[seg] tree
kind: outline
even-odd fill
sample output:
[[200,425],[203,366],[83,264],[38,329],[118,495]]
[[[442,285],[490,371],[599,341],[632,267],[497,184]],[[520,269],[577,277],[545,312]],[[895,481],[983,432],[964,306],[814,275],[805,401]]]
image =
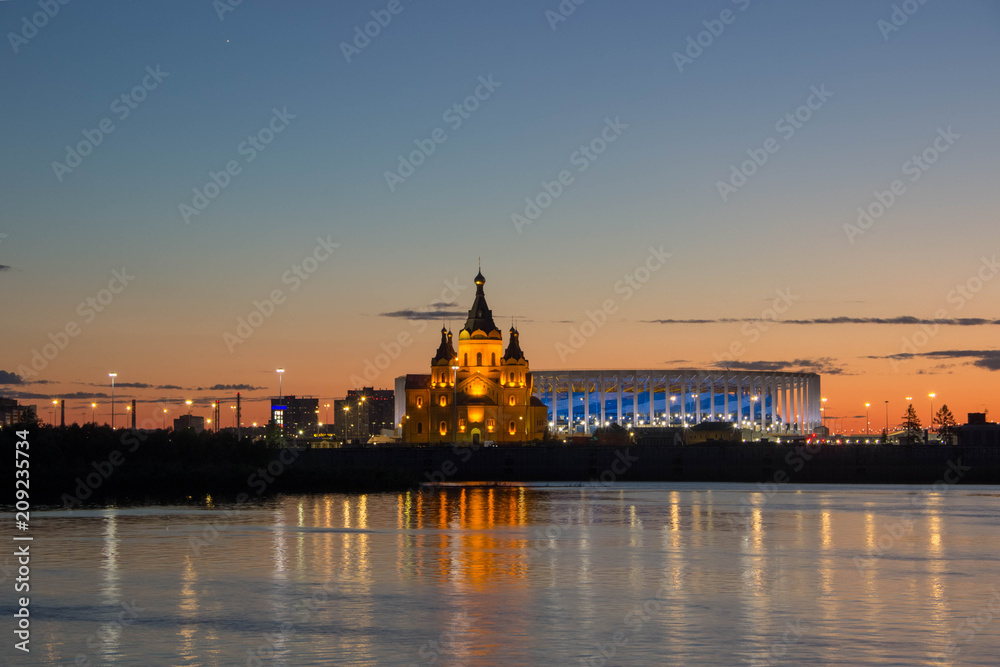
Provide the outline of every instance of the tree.
[[903,417],[903,422],[902,426],[906,433],[906,440],[914,440],[920,437],[922,428],[920,420],[912,403],[908,407],[907,412]]
[[937,427],[937,431],[942,441],[947,442],[953,434],[957,423],[953,415],[945,403],[940,409],[934,417],[932,425]]

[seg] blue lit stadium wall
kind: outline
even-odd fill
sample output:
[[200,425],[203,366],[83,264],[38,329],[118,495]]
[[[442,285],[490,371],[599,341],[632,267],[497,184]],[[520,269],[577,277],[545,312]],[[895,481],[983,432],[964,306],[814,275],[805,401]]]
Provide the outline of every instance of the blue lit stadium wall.
[[813,373],[800,373],[685,369],[659,370],[591,370],[532,371],[534,394],[548,406],[550,424],[560,430],[590,432],[599,425],[617,423],[627,427],[692,425],[705,421],[738,422],[746,428],[783,433],[810,433],[821,424],[820,375]]

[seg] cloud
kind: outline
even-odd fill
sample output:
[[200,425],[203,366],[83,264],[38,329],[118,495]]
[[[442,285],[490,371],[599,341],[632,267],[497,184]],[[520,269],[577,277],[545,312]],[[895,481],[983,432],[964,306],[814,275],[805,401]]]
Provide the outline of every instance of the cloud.
[[6,271],[11,269],[12,268],[8,265],[0,265],[0,271]]
[[931,359],[948,359],[971,360],[965,362],[974,366],[992,371],[1000,371],[1000,350],[941,350],[921,353],[902,353],[880,356],[869,356],[868,359],[882,359],[909,360],[918,358]]
[[19,385],[24,383],[21,377],[14,373],[9,372],[0,370],[0,384],[7,385]]
[[403,319],[420,320],[451,319],[465,318],[468,314],[468,310],[455,310],[446,308],[447,304],[432,304],[432,306],[424,309],[406,309],[382,313],[379,314],[380,317],[399,318]]
[[67,394],[44,394],[28,392],[12,392],[12,396],[17,399],[32,400],[50,400],[58,398],[63,400],[104,399],[109,398],[109,394],[102,392],[75,392]]
[[[177,385],[169,384],[158,385],[142,382],[116,382],[115,386],[119,388],[151,389],[166,390],[183,390],[186,388]],[[108,386],[108,383],[85,383],[90,386],[101,387]]]
[[814,325],[859,324],[894,325],[918,325],[922,324],[952,326],[995,326],[1000,325],[1000,320],[983,318],[919,318],[911,316],[902,316],[885,318],[869,317],[857,317],[837,316],[839,317],[821,318],[776,320],[755,318],[680,319],[667,319],[643,320],[647,323],[668,324],[722,324],[763,322],[779,324]]
[[790,361],[755,361],[751,362],[735,361],[721,361],[715,363],[715,367],[733,370],[772,372],[814,372],[829,375],[847,375],[847,371],[841,366],[835,363],[831,357],[822,357],[815,359],[797,359]]
[[267,387],[259,386],[255,386],[247,384],[218,384],[205,388],[199,387],[197,391],[255,391],[265,389]]

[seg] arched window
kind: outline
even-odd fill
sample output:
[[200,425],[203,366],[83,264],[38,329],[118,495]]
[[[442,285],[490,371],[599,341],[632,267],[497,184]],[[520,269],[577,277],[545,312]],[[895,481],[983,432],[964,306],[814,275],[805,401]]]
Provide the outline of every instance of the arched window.
[[446,435],[448,431],[447,425],[447,421],[441,421],[439,425],[439,431],[442,436]]
[[482,354],[481,352],[476,354],[476,365],[478,366],[482,366]]
[[439,404],[442,408],[447,406],[447,397],[446,395],[442,395],[440,397]]
[[514,383],[515,374],[512,370],[509,374],[509,381],[510,383]]
[[422,434],[422,424],[423,423],[419,422],[417,424],[417,431],[416,429],[417,434]]
[[494,366],[496,365],[496,354],[494,353],[492,353],[491,358],[491,365]]
[[418,408],[422,408],[423,402],[422,397],[417,395],[416,400],[416,407]]
[[511,406],[515,406],[516,404],[516,397],[512,394],[509,398],[509,405]]
[[463,358],[463,364],[464,366],[468,366],[468,353],[464,353]]
[[516,424],[514,421],[510,421],[509,424],[509,432],[512,436],[516,434]]

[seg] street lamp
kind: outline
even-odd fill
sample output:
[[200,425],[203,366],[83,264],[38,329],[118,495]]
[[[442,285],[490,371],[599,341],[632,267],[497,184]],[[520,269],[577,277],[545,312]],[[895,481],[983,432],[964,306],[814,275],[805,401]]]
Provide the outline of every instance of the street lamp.
[[163,427],[165,431],[166,429],[166,416],[168,411],[165,407],[163,410]]
[[929,393],[928,395],[930,399],[931,415],[931,419],[929,423],[929,430],[933,430],[934,420],[934,415],[933,406],[934,398],[936,397],[936,393]]
[[190,416],[192,407],[193,401],[189,399],[185,401],[185,403],[188,408],[188,413]]
[[871,406],[870,402],[865,402],[866,412],[866,435],[869,435],[870,419],[870,406]]
[[96,427],[96,403],[92,403],[92,425],[93,423]]
[[284,368],[277,368],[276,372],[279,378],[279,393],[278,397],[280,402],[282,395],[282,376],[284,372]]
[[117,373],[113,372],[108,374],[111,379],[111,427],[113,431],[115,427],[114,422],[115,413],[114,402],[114,392],[115,380]]
[[56,422],[56,407],[58,404],[58,400],[54,400],[52,401],[53,407],[53,418],[52,423],[53,427],[55,426]]
[[325,404],[324,406],[326,410],[325,411],[325,421],[328,425],[329,423],[329,410],[330,404]]
[[885,439],[886,445],[888,442],[888,422],[889,424],[888,415],[888,409],[889,401],[885,399]]

